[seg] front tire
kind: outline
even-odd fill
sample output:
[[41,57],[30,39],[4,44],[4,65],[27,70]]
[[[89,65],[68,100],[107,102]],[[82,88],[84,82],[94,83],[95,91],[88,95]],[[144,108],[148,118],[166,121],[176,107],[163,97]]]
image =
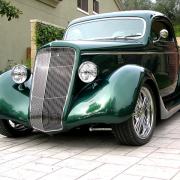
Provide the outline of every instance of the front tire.
[[33,129],[31,128],[25,127],[24,125],[17,123],[14,122],[10,120],[6,120],[2,119],[0,121],[0,134],[10,138],[23,137],[31,134],[31,133]]
[[139,146],[148,143],[151,138],[152,137],[156,122],[156,106],[155,97],[152,90],[149,85],[145,84],[141,88],[135,108],[134,112],[131,119],[123,123],[119,124],[113,125],[112,129],[115,136],[119,143],[126,145],[134,145]]

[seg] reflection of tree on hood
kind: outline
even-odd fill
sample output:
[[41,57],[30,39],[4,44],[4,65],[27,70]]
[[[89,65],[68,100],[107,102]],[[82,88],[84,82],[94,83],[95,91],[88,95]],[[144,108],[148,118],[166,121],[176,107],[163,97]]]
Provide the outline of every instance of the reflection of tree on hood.
[[20,118],[21,119],[23,119],[27,116],[23,113],[25,112],[19,111],[17,112],[13,107],[13,106],[9,104],[5,101],[2,99],[0,99],[0,105],[1,103],[0,110],[0,111],[5,113],[2,115],[6,115],[4,116],[11,114],[12,117],[16,117],[16,116]]
[[14,6],[12,6],[10,2],[8,2],[5,0],[0,0],[0,15],[2,16],[6,16],[8,18],[8,22],[9,21],[14,18],[19,18],[19,15],[22,14],[22,11],[21,11]]

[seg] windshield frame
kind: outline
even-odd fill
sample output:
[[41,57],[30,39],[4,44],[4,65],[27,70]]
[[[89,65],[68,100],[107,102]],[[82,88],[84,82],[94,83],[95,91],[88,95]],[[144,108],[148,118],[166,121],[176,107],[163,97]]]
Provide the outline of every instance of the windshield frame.
[[[112,17],[107,18],[95,19],[81,22],[70,25],[67,29],[64,36],[63,40],[72,41],[87,41],[94,40],[98,40],[97,38],[86,40],[87,39],[81,40],[67,40],[66,38],[68,33],[70,29],[71,28],[75,26],[82,25],[80,24],[85,24],[93,22],[101,21],[112,20],[119,20],[117,19],[123,20],[121,19],[126,20],[135,20],[133,19],[138,20],[142,20],[144,24],[144,27],[142,35],[137,37],[133,37],[132,39],[140,39],[144,37],[146,31],[147,25],[147,23],[144,18],[140,17],[129,17],[125,16],[127,17],[116,17],[110,18]],[[105,39],[109,37],[105,37],[101,40],[107,40]]]

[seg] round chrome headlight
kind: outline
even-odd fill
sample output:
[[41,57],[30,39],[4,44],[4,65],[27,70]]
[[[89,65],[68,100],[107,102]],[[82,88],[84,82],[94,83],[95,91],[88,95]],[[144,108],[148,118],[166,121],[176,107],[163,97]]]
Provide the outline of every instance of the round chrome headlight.
[[18,84],[22,84],[23,83],[27,80],[28,76],[28,72],[27,68],[23,65],[17,65],[13,67],[11,74],[13,81]]
[[78,73],[79,77],[83,82],[88,83],[89,83],[95,80],[97,76],[97,68],[96,64],[92,63],[94,62],[87,61],[85,62],[80,65]]

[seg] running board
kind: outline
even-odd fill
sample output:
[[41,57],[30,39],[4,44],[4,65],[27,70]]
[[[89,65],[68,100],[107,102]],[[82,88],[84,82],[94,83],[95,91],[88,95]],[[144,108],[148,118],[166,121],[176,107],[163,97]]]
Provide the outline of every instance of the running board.
[[174,107],[168,111],[165,106],[163,101],[161,97],[160,97],[161,111],[161,119],[168,119],[169,118],[174,114],[180,110],[180,104]]
[[89,130],[90,132],[95,131],[112,131],[112,128],[96,128],[90,127]]

